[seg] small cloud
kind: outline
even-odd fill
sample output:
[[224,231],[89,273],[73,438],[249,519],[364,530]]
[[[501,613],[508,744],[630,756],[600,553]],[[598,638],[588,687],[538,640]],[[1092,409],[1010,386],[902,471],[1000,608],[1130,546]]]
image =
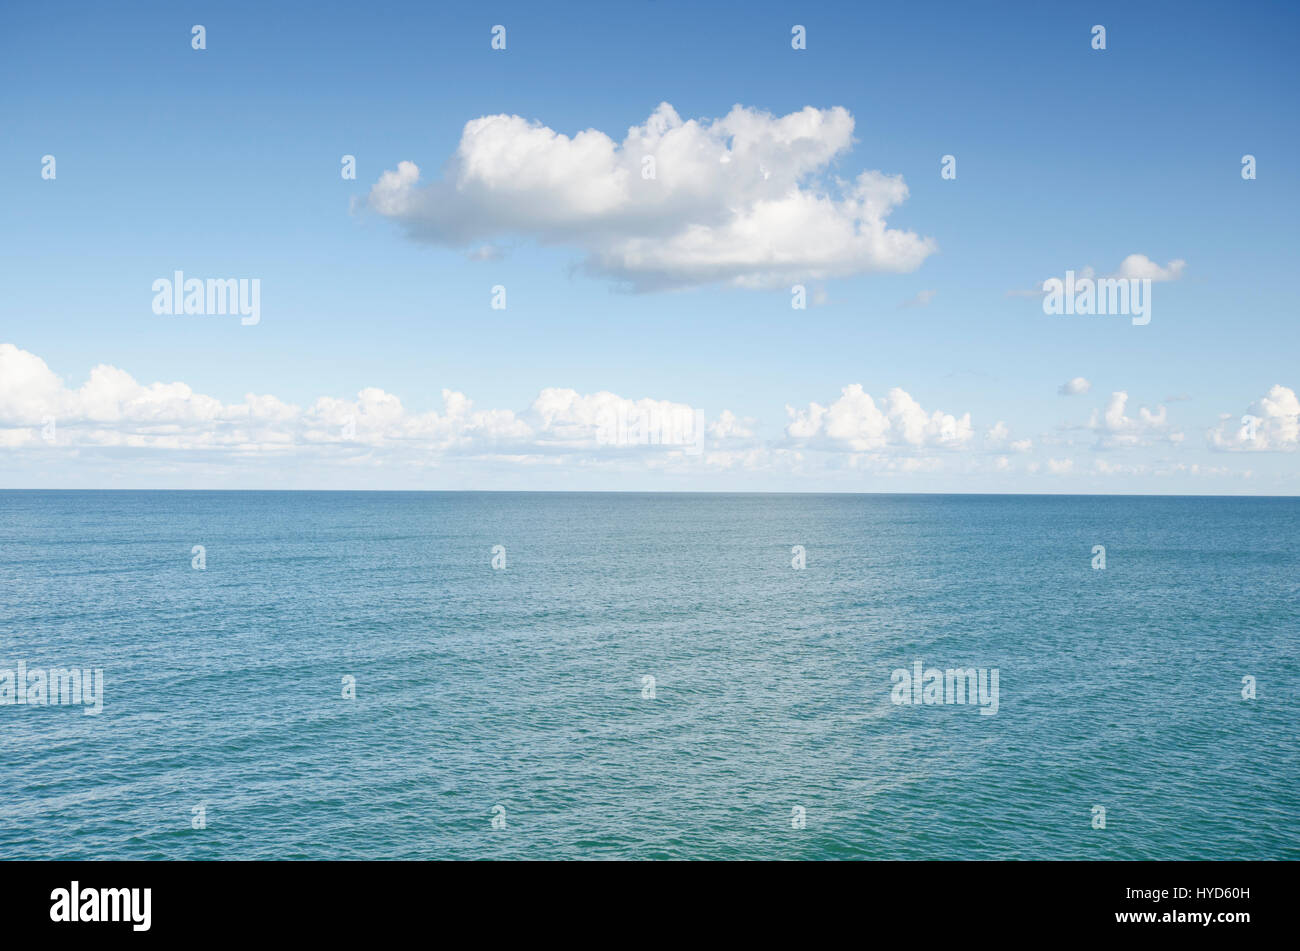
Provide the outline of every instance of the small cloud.
[[1105,476],[1128,475],[1142,475],[1148,471],[1146,466],[1141,464],[1131,465],[1110,462],[1104,459],[1098,458],[1093,460],[1093,472]]
[[937,293],[934,289],[920,291],[917,295],[901,304],[899,308],[906,309],[927,306]]
[[466,256],[469,260],[476,261],[493,261],[502,259],[504,256],[504,252],[502,248],[496,245],[489,244],[485,244],[465,252]]
[[1091,383],[1085,378],[1080,376],[1072,379],[1061,385],[1058,389],[1058,395],[1069,396],[1086,394],[1091,388]]
[[1186,264],[1182,259],[1172,260],[1163,268],[1144,255],[1140,254],[1131,254],[1123,260],[1117,273],[1113,276],[1126,279],[1149,279],[1155,282],[1173,281],[1181,277]]
[[[1186,266],[1186,260],[1176,259],[1169,261],[1167,265],[1161,267],[1145,255],[1134,253],[1124,258],[1116,272],[1102,276],[1107,279],[1150,280],[1154,282],[1165,282],[1177,280],[1182,276]],[[1042,297],[1047,291],[1042,281],[1037,287],[1026,290],[1011,290],[1006,292],[1006,297]],[[1096,280],[1097,274],[1092,266],[1074,269],[1075,282]],[[1055,281],[1061,279],[1054,276]]]
[[1098,435],[1097,448],[1102,449],[1128,448],[1149,445],[1157,441],[1165,441],[1176,444],[1182,441],[1184,434],[1171,428],[1167,414],[1167,407],[1162,405],[1155,412],[1144,406],[1140,407],[1136,417],[1127,416],[1128,392],[1116,391],[1111,394],[1104,411],[1093,410],[1087,427]]
[[753,428],[755,421],[751,418],[740,418],[729,410],[724,410],[713,424],[708,427],[708,433],[714,440],[738,439],[746,439],[754,437]]

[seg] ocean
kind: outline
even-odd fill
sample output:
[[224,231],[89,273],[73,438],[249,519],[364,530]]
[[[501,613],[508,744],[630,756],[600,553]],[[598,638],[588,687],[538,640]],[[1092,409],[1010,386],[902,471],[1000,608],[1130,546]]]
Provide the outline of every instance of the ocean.
[[[747,494],[0,491],[0,859],[1300,859],[1300,498],[1256,498]],[[20,662],[28,672],[87,671],[79,698],[56,704],[50,675],[44,702],[16,677]],[[955,701],[968,668],[988,690]],[[95,669],[103,672],[97,713],[88,698]]]

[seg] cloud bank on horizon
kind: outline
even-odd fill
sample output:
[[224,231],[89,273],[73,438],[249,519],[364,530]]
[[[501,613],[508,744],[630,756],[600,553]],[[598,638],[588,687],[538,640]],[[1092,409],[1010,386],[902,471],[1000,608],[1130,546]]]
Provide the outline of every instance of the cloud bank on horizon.
[[[723,409],[692,431],[698,409],[677,401],[547,387],[525,409],[478,409],[466,394],[443,388],[440,408],[416,413],[383,388],[365,387],[351,399],[323,395],[304,408],[266,394],[251,394],[232,404],[197,392],[183,382],[141,384],[121,368],[100,364],[79,387],[68,387],[41,358],[8,342],[0,345],[0,454],[136,452],[144,465],[206,459],[215,453],[234,459],[262,456],[320,464],[437,467],[441,458],[482,457],[514,467],[545,465],[580,471],[591,466],[804,472],[817,468],[906,473],[946,470],[1004,473],[1016,468],[1011,456],[1025,457],[1022,472],[1066,475],[1086,467],[1067,457],[1028,458],[1036,447],[1032,437],[1015,438],[1007,423],[999,419],[978,435],[971,414],[926,409],[906,390],[896,386],[873,398],[861,384],[848,384],[829,404],[786,405],[784,425],[769,439],[759,435],[760,422]],[[1201,470],[1198,463],[1170,461],[1162,468],[1113,461],[1113,451],[1162,442],[1176,449],[1184,435],[1170,424],[1167,405],[1128,414],[1128,393],[1117,391],[1078,428],[1097,437],[1091,446],[1056,442],[1050,449],[1097,453],[1089,470],[1100,475]],[[1237,426],[1227,412],[1206,433],[1206,446],[1219,451],[1295,452],[1300,446],[1300,400],[1293,389],[1278,384],[1248,408],[1259,419],[1252,431]],[[1077,377],[1061,389],[1086,394]],[[650,432],[637,438],[637,425],[649,423]]]

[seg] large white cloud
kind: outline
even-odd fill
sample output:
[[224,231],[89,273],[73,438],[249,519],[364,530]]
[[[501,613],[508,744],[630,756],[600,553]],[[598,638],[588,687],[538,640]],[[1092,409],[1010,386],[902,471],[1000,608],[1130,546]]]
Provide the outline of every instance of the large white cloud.
[[886,218],[909,194],[902,178],[866,169],[848,182],[828,176],[830,164],[850,151],[855,121],[845,108],[805,109],[780,117],[737,105],[722,119],[683,120],[669,104],[663,102],[643,125],[630,128],[621,143],[592,128],[570,137],[516,115],[487,116],[468,122],[441,179],[421,185],[421,170],[409,160],[384,173],[369,192],[369,208],[403,223],[413,237],[467,249],[498,238],[520,235],[584,250],[588,269],[648,290],[722,282],[743,286],[771,286],[878,271],[914,271],[935,248],[933,240],[887,226]]

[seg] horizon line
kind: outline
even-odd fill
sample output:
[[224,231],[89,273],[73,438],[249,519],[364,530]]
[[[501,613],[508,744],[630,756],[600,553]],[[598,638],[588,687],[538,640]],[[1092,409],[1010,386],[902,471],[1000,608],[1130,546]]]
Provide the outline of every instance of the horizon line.
[[1228,494],[1033,492],[951,492],[929,491],[893,492],[880,491],[750,490],[695,490],[681,489],[659,490],[595,489],[585,490],[521,489],[371,489],[165,488],[56,488],[0,487],[0,493],[133,493],[156,492],[195,493],[246,493],[433,494],[638,495],[739,495],[772,496],[800,495],[817,496],[837,495],[852,496],[916,496],[994,498],[1041,497],[1052,498],[1175,498],[1198,499],[1300,499],[1300,494],[1276,495],[1249,493]]

